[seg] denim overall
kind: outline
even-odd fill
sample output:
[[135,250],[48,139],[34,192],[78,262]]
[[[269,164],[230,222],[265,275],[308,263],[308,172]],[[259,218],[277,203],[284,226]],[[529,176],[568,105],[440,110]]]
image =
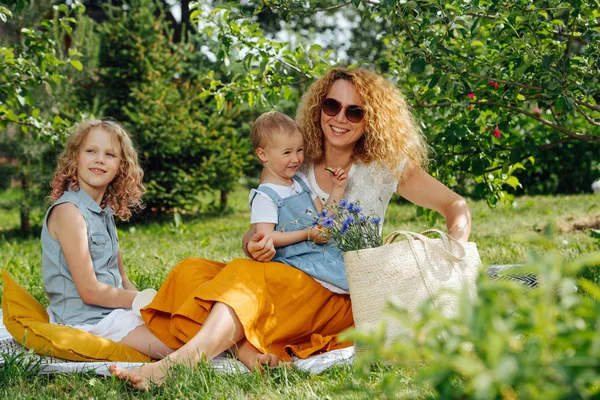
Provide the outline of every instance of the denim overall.
[[[277,248],[275,257],[271,261],[281,262],[301,270],[313,277],[332,284],[344,290],[348,290],[348,286],[342,253],[338,249],[331,246],[318,244],[306,240],[300,242]],[[311,225],[312,219],[304,213],[304,210],[309,209],[316,213],[315,207],[310,194],[310,190],[302,179],[294,176],[294,180],[299,183],[303,191],[297,195],[282,198],[273,190],[266,186],[255,189],[267,195],[278,205],[278,222],[274,230],[281,231],[295,231],[305,229]]]
[[78,208],[85,220],[87,228],[87,239],[93,266],[96,277],[99,282],[122,289],[122,278],[118,268],[118,239],[112,210],[109,205],[102,209],[82,188],[78,192],[71,190],[67,191],[55,202],[49,208],[44,219],[41,236],[42,252],[42,277],[45,290],[49,298],[50,309],[54,314],[58,323],[70,325],[93,324],[98,322],[114,310],[112,309],[84,303],[75,286],[70,270],[58,241],[50,235],[47,225],[47,220],[52,209],[61,203],[72,203]]

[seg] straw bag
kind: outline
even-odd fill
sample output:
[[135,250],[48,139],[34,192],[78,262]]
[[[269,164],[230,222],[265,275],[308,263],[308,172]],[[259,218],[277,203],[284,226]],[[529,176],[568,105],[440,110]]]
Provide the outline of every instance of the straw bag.
[[[434,298],[435,305],[440,308],[445,316],[453,316],[457,310],[458,298],[457,293],[466,285],[469,295],[475,298],[475,283],[478,268],[481,264],[476,244],[472,242],[466,243],[460,242],[443,232],[434,229],[419,233],[399,230],[392,233],[387,237],[383,246],[344,253],[344,257],[355,324],[357,328],[375,329],[383,321],[387,321],[387,332],[386,337],[388,342],[400,332],[410,333],[407,328],[401,326],[398,320],[387,317],[384,313],[388,300],[392,297],[410,313],[414,315],[420,303],[429,298]],[[425,235],[436,232],[441,238],[433,240]],[[400,236],[405,237],[406,241],[393,242]],[[364,349],[357,348],[358,353]]]

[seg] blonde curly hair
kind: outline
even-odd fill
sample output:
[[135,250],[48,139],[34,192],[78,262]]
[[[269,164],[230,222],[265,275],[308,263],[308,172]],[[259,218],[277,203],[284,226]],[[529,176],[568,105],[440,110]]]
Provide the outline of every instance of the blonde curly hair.
[[428,159],[425,139],[414,119],[410,108],[400,90],[388,80],[375,73],[363,68],[333,68],[312,84],[303,96],[296,114],[296,120],[304,135],[305,141],[305,156],[309,161],[318,162],[323,159],[323,143],[324,135],[321,124],[321,105],[334,82],[340,79],[352,82],[362,100],[365,113],[365,131],[355,146],[353,157],[365,163],[379,162],[393,169],[397,168],[402,159],[402,152],[418,165],[426,166]]
[[90,131],[94,128],[98,127],[109,133],[118,142],[120,149],[120,163],[118,172],[105,191],[101,206],[109,205],[114,210],[114,214],[122,220],[128,220],[131,216],[133,211],[143,209],[141,198],[146,190],[142,182],[143,178],[143,171],[139,165],[137,153],[127,132],[121,125],[114,121],[106,120],[87,119],[80,122],[68,139],[63,150],[58,159],[57,168],[50,185],[52,189],[49,197],[52,203],[59,199],[65,191],[72,189],[76,191],[80,189],[77,176],[78,155]]

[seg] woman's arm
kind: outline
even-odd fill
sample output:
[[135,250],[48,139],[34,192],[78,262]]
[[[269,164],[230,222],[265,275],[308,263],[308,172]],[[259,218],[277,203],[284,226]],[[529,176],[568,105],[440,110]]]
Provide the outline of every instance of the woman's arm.
[[467,241],[469,237],[471,228],[471,211],[464,198],[459,195],[428,174],[416,164],[409,162],[406,166],[401,180],[397,188],[397,193],[413,203],[420,206],[432,209],[438,212],[445,218],[448,231],[450,235],[458,240]]
[[83,301],[87,304],[91,304],[109,308],[131,308],[133,300],[137,294],[137,291],[121,289],[99,282],[95,275],[88,244],[86,223],[81,213],[76,206],[70,203],[65,203],[55,207],[48,220],[48,228],[53,237],[58,240],[70,271],[76,288]]
[[123,287],[127,290],[138,291],[138,290],[134,284],[129,280],[126,272],[120,249],[119,248],[118,257],[118,264],[120,275],[121,273]]

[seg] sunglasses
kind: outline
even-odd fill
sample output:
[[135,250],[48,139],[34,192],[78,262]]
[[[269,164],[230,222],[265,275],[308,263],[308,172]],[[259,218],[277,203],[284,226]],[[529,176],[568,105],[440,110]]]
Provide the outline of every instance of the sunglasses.
[[345,108],[345,116],[347,120],[353,123],[358,123],[364,118],[365,112],[360,106],[354,105],[350,105],[345,107],[338,101],[332,98],[325,98],[322,103],[322,110],[326,115],[330,116],[334,116],[338,115],[341,110]]

